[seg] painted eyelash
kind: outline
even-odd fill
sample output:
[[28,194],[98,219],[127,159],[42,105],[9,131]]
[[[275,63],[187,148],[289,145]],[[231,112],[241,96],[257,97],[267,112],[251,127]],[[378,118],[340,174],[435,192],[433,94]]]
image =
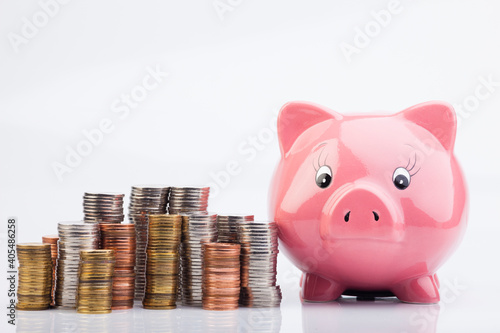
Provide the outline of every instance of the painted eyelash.
[[[414,162],[410,169],[408,169],[409,166],[411,162],[411,156],[406,167],[404,168],[409,172],[414,169],[417,163],[417,155],[415,152],[414,158]],[[419,167],[412,175],[410,172],[410,176],[413,176],[417,174],[420,169]]]
[[[326,161],[328,156],[328,153],[325,157],[323,163],[321,163],[321,157],[325,148],[323,148],[320,153],[317,160],[313,160],[313,166],[315,170],[316,171],[317,171],[324,165],[326,165]],[[315,162],[317,163],[318,167],[316,168]]]

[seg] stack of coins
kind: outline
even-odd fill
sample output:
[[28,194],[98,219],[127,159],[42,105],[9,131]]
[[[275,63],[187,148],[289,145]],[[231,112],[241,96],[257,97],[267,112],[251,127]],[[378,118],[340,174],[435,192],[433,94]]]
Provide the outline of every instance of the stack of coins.
[[103,314],[111,312],[112,300],[112,291],[114,266],[115,262],[114,254],[114,250],[102,249],[96,250],[82,250],[80,253],[79,274],[79,278],[77,300],[77,312],[91,314]]
[[58,243],[59,237],[56,235],[49,235],[47,236],[43,236],[42,238],[42,242],[46,244],[50,244],[51,248],[51,256],[52,260],[53,276],[52,287],[51,294],[52,300],[50,305],[53,306],[55,305],[55,296],[54,291],[55,293],[56,275],[57,260],[58,254]]
[[171,190],[169,202],[169,214],[176,214],[190,212],[207,212],[209,192],[211,188],[207,187],[200,188],[194,187],[172,187]]
[[154,214],[159,214],[166,213],[166,210],[168,202],[168,197],[170,189],[168,186],[162,185],[135,185],[137,186],[132,186],[131,193],[129,209],[129,213],[140,213],[144,212]]
[[241,246],[241,284],[240,305],[251,307],[271,307],[280,305],[282,296],[280,287],[276,285],[276,273],[278,249],[277,230],[277,226],[275,222],[240,222],[238,225],[238,239]]
[[114,250],[115,256],[115,262],[113,280],[113,292],[112,309],[115,310],[132,308],[134,304],[135,280],[135,273],[134,269],[136,252],[135,225],[131,224],[106,224],[100,223],[101,239],[101,247],[104,249],[110,249]]
[[19,262],[19,282],[17,292],[17,303],[16,308],[19,310],[43,310],[48,308],[51,302],[52,278],[52,268],[51,249],[50,244],[34,243],[17,244],[17,254]]
[[65,307],[74,308],[76,305],[76,297],[78,282],[78,273],[80,257],[80,250],[86,250],[97,249],[99,244],[99,225],[95,223],[69,222],[62,222],[58,224],[59,243],[57,266],[57,275],[55,295],[56,307]]
[[181,237],[182,216],[178,215],[157,214],[159,215],[149,215],[149,226],[147,252],[146,275],[146,282],[145,295],[143,301],[144,308],[149,309],[172,309],[176,308],[176,303],[178,290],[179,270],[179,248]]
[[192,214],[183,216],[182,233],[181,262],[182,273],[181,282],[181,287],[182,303],[185,305],[198,306],[202,306],[202,244],[208,242],[215,242],[217,238],[217,214],[203,215]]
[[238,222],[250,222],[254,221],[254,215],[233,215],[223,216],[219,215],[217,219],[218,237],[218,242],[229,243],[238,243]]
[[129,221],[135,225],[136,233],[136,270],[135,293],[135,300],[142,300],[144,296],[145,278],[146,252],[147,240],[148,234],[149,214],[162,214],[166,213],[168,201],[169,187],[162,185],[138,185],[132,187],[129,208]]
[[234,310],[238,308],[238,302],[240,291],[240,245],[232,243],[203,243],[203,295],[202,297],[203,309],[210,310]]
[[120,223],[124,220],[123,203],[124,194],[112,193],[92,193],[86,192],[83,197],[84,219],[86,222],[105,223]]

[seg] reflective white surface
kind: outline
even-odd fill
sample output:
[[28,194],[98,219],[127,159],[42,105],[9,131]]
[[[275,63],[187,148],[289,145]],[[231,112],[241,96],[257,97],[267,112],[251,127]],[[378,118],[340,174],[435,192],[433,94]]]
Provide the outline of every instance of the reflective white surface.
[[324,303],[306,303],[294,302],[283,304],[281,308],[253,309],[245,308],[227,312],[207,311],[197,308],[180,307],[174,310],[144,310],[137,303],[135,308],[130,310],[116,311],[106,315],[93,315],[79,314],[71,310],[23,311],[18,312],[17,332],[121,332],[270,332],[367,332],[422,333],[445,332],[498,332],[499,326],[492,314],[498,307],[492,301],[490,311],[483,312],[484,303],[475,307],[466,301],[467,295],[460,295],[461,301],[450,291],[450,299],[439,304],[418,305],[402,303],[393,298],[362,301],[351,298],[344,298],[336,302]]
[[[105,315],[93,315],[77,314],[71,310],[55,310],[31,312],[19,312],[17,332],[182,332],[288,332],[282,326],[281,308],[261,309],[240,308],[236,311],[216,312],[193,308],[183,308],[167,311],[145,310],[137,306],[134,310],[118,311]],[[301,312],[302,332],[423,332],[427,333],[436,332],[440,309],[440,304],[426,305],[417,305],[405,304],[393,299],[370,301],[358,301],[352,298],[318,305],[310,303],[296,306]],[[300,320],[296,320],[298,324],[292,331],[300,331]]]
[[174,310],[145,310],[137,304],[135,308],[131,310],[114,311],[110,314],[101,315],[79,314],[71,310],[55,310],[27,312],[18,312],[18,320],[17,332],[120,332],[214,332],[280,332],[281,320],[281,313],[280,308],[272,308],[258,309],[242,308],[235,311],[206,311],[199,308],[192,308],[180,307]]
[[302,316],[303,332],[370,332],[374,333],[391,332],[414,332],[431,333],[436,332],[440,309],[440,304],[421,305],[405,304],[391,298],[389,299],[370,301],[358,301],[354,299],[348,299],[326,304],[304,304],[302,307]]

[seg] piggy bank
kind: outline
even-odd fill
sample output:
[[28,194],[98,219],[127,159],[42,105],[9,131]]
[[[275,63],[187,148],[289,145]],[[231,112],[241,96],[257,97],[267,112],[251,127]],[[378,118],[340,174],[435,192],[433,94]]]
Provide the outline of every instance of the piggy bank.
[[457,125],[454,110],[450,105],[440,102],[429,102],[417,105],[392,115],[342,115],[319,105],[303,102],[290,102],[281,109],[278,119],[278,130],[281,158],[270,188],[270,214],[278,224],[280,247],[285,254],[303,273],[301,281],[301,300],[317,302],[335,300],[343,294],[382,296],[397,296],[402,302],[419,303],[434,303],[439,301],[439,283],[436,272],[457,247],[463,236],[467,222],[467,198],[464,178],[453,153]]

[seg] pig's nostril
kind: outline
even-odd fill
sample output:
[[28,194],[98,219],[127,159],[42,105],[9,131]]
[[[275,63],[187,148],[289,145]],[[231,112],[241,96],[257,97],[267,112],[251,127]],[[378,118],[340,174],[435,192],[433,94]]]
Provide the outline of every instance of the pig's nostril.
[[373,211],[373,213],[375,221],[378,221],[379,220],[379,216],[377,212]]
[[345,222],[348,222],[349,221],[350,211],[348,211],[344,217]]

